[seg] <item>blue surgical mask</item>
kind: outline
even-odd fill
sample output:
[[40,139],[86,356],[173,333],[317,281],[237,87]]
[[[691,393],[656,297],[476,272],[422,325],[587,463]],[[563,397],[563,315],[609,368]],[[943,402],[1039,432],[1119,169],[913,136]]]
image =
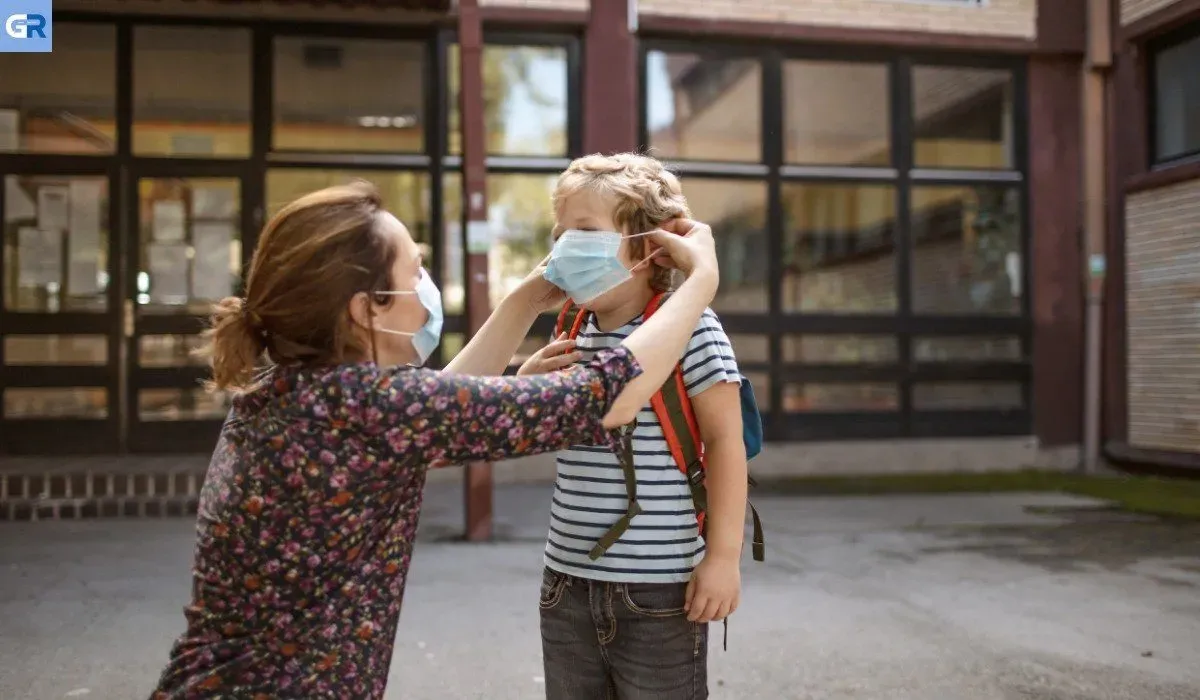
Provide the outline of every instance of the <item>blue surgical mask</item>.
[[[631,269],[625,267],[618,256],[623,236],[616,232],[567,230],[559,237],[553,246],[547,268],[543,274],[545,279],[565,292],[576,304],[584,305],[631,279],[633,271],[649,259],[642,260]],[[633,237],[647,234],[634,234]]]
[[416,295],[419,301],[428,313],[428,320],[417,332],[406,332],[376,327],[376,331],[410,338],[419,360],[414,365],[423,366],[439,344],[443,323],[443,312],[440,291],[426,270],[422,267],[420,279],[414,291],[386,291],[377,293],[384,295]]

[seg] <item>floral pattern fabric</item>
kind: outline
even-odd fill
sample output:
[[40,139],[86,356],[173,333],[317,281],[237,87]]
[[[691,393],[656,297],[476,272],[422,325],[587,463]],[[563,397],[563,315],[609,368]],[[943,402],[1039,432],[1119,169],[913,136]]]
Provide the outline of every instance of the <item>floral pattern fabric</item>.
[[480,378],[404,368],[382,369],[370,363],[323,368],[277,369],[259,389],[238,398],[218,441],[200,497],[191,603],[184,610],[188,628],[174,646],[152,700],[211,698],[383,698],[428,466],[557,451],[573,444],[608,445],[611,439],[600,423],[612,400],[641,369],[623,347],[582,366],[542,376]]

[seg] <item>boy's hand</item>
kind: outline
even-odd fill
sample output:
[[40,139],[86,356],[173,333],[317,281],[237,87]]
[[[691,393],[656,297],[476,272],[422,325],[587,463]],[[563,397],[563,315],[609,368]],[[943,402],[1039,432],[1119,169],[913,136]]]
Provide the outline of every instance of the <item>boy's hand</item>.
[[540,349],[528,358],[518,371],[518,376],[541,374],[561,370],[577,362],[582,358],[582,354],[575,350],[575,341],[567,338],[565,331],[554,341]]
[[736,558],[721,558],[715,557],[705,557],[694,570],[686,592],[686,600],[684,608],[689,621],[703,623],[723,620],[736,610],[740,601],[740,560]]

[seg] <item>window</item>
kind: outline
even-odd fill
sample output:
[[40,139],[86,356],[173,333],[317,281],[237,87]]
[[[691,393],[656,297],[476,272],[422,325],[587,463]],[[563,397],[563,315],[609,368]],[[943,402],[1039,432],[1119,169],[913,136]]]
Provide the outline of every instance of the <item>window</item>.
[[75,154],[108,154],[116,151],[116,30],[112,25],[55,23],[53,53],[5,53],[0,78],[0,153],[15,152]]
[[1013,74],[1009,70],[937,66],[916,66],[912,74],[912,114],[914,131],[913,160],[916,167],[935,168],[1001,169],[1013,167]]
[[312,37],[280,37],[275,40],[273,149],[283,151],[370,153],[420,152],[424,150],[424,47],[421,43],[366,39]]
[[892,186],[788,183],[781,188],[785,216],[783,309],[790,312],[870,313],[893,312],[897,306],[895,234],[896,197]]
[[11,176],[3,177],[4,243],[4,308],[10,311],[42,313],[83,312],[101,313],[108,309],[107,292],[110,280],[109,259],[109,180],[101,177],[39,175]]
[[651,51],[646,58],[647,72],[646,78],[648,146],[661,158],[709,161],[760,161],[762,153],[761,124],[761,65],[757,60],[712,58],[691,54]]
[[721,286],[712,306],[719,312],[765,313],[769,307],[769,289],[762,271],[766,269],[769,253],[766,221],[767,191],[764,183],[685,176],[680,183],[694,216],[712,226],[717,242],[717,251],[721,273]]
[[[508,45],[485,45],[482,55],[484,113],[488,154],[510,156],[566,156],[568,149],[568,82],[569,78],[568,51],[564,46]],[[461,154],[458,45],[450,47],[448,66],[449,90],[449,153]]]
[[890,136],[891,124],[888,67],[884,64],[876,64],[818,61],[790,61],[784,64],[785,128],[786,161],[790,163],[828,165],[884,166],[891,163]]
[[1200,35],[1169,45],[1152,53],[1153,109],[1153,154],[1155,161],[1160,162],[1191,156],[1200,153],[1200,83],[1196,78],[1200,65]]
[[243,157],[250,155],[251,39],[250,30],[182,27],[140,26],[134,30],[134,98],[133,151],[139,155],[164,156]]
[[[488,170],[486,184],[488,223],[492,240],[487,253],[489,304],[494,308],[549,253],[554,219],[551,196],[558,176],[578,151],[580,125],[572,98],[580,69],[574,38],[540,37],[534,42],[489,32],[482,53],[483,100]],[[449,332],[440,349],[440,360],[447,363],[464,345],[466,325],[466,236],[463,227],[463,181],[460,156],[462,151],[459,96],[459,46],[451,44],[446,54],[447,152],[443,161],[440,279]],[[549,312],[538,319],[512,361],[516,366],[548,341],[555,316]]]
[[1021,224],[1019,196],[1016,190],[997,186],[970,186],[966,187],[921,187],[913,189],[911,206],[912,266],[912,296],[914,311],[937,314],[1013,315],[1020,313],[1022,293]]
[[647,41],[643,51],[641,146],[674,164],[695,216],[713,227],[721,269],[721,288],[713,304],[736,339],[739,358],[761,374],[759,398],[773,437],[805,440],[1018,434],[1032,429],[1029,399],[1031,326],[1026,286],[1025,162],[1017,148],[1024,140],[1023,66],[1020,60],[947,56],[922,58],[828,47],[788,49],[706,45],[701,53],[673,41]]

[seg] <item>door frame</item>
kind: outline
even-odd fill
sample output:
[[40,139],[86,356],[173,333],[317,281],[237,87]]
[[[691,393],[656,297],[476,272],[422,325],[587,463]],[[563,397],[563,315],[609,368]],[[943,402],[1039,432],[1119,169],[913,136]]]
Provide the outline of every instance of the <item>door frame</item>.
[[[108,186],[107,239],[107,273],[110,281],[105,291],[105,311],[30,312],[9,310],[6,303],[0,303],[0,327],[4,327],[4,336],[101,335],[106,338],[106,362],[102,365],[8,365],[5,356],[5,342],[0,342],[0,389],[73,388],[102,388],[106,390],[107,408],[105,418],[10,418],[5,416],[3,400],[0,404],[0,454],[26,455],[116,451],[119,447],[120,403],[120,306],[118,284],[120,257],[119,171],[113,159],[78,156],[22,154],[0,159],[0,183],[10,176],[59,176],[67,178],[105,178]],[[7,245],[0,245],[0,291],[7,285]],[[6,197],[0,192],[0,222],[5,221]]]
[[209,450],[215,442],[224,418],[145,421],[141,420],[138,397],[142,389],[196,389],[210,377],[210,368],[202,364],[165,367],[142,366],[140,362],[141,337],[156,335],[197,335],[207,326],[208,314],[139,314],[137,277],[140,272],[142,245],[140,183],[143,179],[230,179],[239,182],[239,239],[241,243],[241,270],[246,271],[255,246],[262,217],[262,171],[251,161],[224,161],[156,158],[137,160],[125,170],[122,207],[126,224],[122,231],[124,273],[121,280],[122,331],[120,337],[124,359],[123,394],[126,402],[122,414],[125,451],[132,453],[192,453]]

